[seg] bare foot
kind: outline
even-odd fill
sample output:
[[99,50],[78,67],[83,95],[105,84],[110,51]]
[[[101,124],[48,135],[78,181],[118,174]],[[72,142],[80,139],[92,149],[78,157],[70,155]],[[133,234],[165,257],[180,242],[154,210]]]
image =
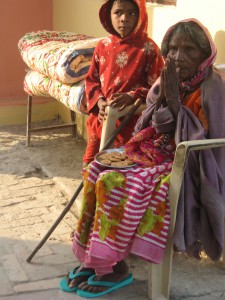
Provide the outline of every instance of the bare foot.
[[[118,262],[116,266],[113,267],[113,273],[108,274],[101,276],[95,276],[93,280],[94,281],[98,281],[116,282],[114,283],[119,282],[126,278],[128,276],[129,272],[128,266],[126,265],[125,261],[120,261],[122,262]],[[104,291],[108,289],[110,287],[102,286],[96,286],[88,285],[87,281],[83,281],[82,283],[78,285],[78,288],[84,291],[87,291],[93,293],[99,293]]]
[[70,240],[73,241],[75,235],[75,231],[72,231],[70,234]]
[[70,280],[69,275],[70,273],[67,274],[67,283],[70,288],[72,288],[76,287],[81,283],[87,280],[90,275],[95,273],[96,272],[92,269],[88,268],[84,268],[82,264],[80,267],[74,269],[73,272],[74,275],[79,273],[82,272],[86,271],[90,271],[90,274],[88,275],[82,275],[75,277],[77,278],[71,279]]

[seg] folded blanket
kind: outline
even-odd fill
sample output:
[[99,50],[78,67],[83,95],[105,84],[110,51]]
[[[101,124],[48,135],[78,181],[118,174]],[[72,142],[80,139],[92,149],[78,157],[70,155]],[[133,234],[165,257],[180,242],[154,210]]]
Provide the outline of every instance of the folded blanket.
[[88,113],[86,103],[86,99],[84,91],[84,80],[76,83],[70,84],[72,85],[64,84],[59,81],[48,77],[36,71],[30,70],[26,75],[24,81],[24,89],[29,95],[34,96],[48,96],[52,97],[56,99],[65,105],[70,109],[76,112],[86,114]]
[[25,34],[20,40],[18,46],[21,55],[24,61],[30,69],[35,70],[47,77],[61,81],[63,83],[69,84],[81,81],[85,76],[88,71],[91,62],[94,49],[101,38],[96,38],[81,34],[77,34],[69,32],[53,31],[38,31]]

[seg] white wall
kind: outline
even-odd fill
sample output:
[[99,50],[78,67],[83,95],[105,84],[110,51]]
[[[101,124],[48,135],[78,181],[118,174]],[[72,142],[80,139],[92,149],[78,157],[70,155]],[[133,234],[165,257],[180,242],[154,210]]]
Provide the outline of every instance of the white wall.
[[214,0],[216,1],[208,0],[177,0],[177,7],[158,7],[148,6],[148,11],[150,11],[153,18],[152,22],[153,26],[151,35],[158,45],[160,45],[165,32],[169,26],[175,23],[180,20],[188,18],[194,18],[198,19],[201,23],[207,27],[212,36],[217,47],[218,53],[216,63],[225,63],[225,50],[224,52],[225,44],[225,0]]
[[81,33],[97,37],[106,36],[107,34],[103,28],[99,20],[99,10],[103,2],[102,0],[53,0],[53,26],[55,30],[64,30],[71,31],[77,33]]
[[[149,24],[148,28],[149,36],[153,38],[160,47],[163,35],[169,26],[180,20],[188,18],[196,18],[208,28],[213,37],[218,50],[218,54],[216,63],[225,63],[225,53],[224,49],[225,45],[225,0],[177,0],[177,7],[170,7],[154,6],[148,5]],[[53,25],[55,30],[64,30],[87,34],[98,37],[107,35],[100,23],[98,15],[99,10],[104,0],[53,0]]]

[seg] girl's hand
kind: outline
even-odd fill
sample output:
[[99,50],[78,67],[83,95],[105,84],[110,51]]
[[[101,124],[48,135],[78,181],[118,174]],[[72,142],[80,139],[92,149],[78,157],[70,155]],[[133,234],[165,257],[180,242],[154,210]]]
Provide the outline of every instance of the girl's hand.
[[104,98],[100,98],[97,104],[99,109],[98,117],[98,121],[101,123],[102,123],[106,115],[105,109],[107,105],[107,103],[105,99]]
[[133,103],[134,102],[132,97],[129,95],[125,93],[114,93],[107,101],[108,105],[114,107],[119,107],[118,111],[121,111],[129,105]]

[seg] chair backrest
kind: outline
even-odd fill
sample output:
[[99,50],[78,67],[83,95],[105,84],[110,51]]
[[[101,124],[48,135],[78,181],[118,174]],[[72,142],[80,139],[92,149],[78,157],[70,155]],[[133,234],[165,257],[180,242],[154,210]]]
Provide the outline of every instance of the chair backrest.
[[[109,106],[106,107],[106,112],[107,114],[105,119],[103,122],[102,133],[101,137],[100,150],[102,150],[104,146],[109,139],[112,135],[116,129],[116,123],[119,118],[127,115],[132,107],[132,105],[129,106],[124,109],[125,110],[120,111],[119,112],[117,108],[113,108]],[[146,104],[141,104],[135,112],[134,114],[141,114],[144,109],[146,108]]]

